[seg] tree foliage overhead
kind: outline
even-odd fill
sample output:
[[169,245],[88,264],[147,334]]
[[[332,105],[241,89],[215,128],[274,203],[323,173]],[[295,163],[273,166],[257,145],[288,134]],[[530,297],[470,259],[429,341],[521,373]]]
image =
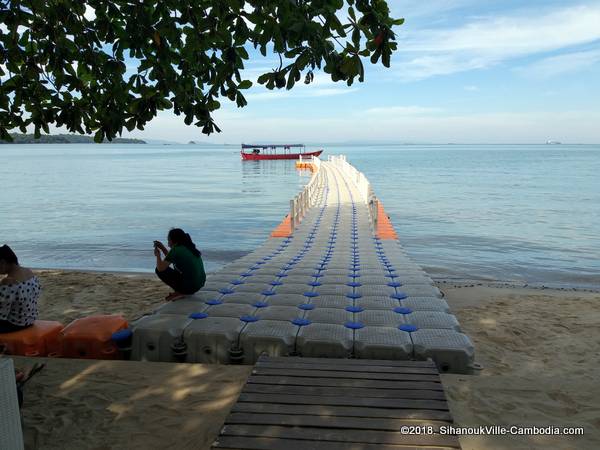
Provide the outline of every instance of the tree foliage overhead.
[[95,133],[95,141],[110,139],[126,130],[141,129],[162,110],[173,110],[175,114],[184,116],[185,123],[199,126],[206,135],[219,130],[210,113],[220,107],[219,99],[225,97],[242,107],[247,104],[242,91],[252,86],[252,81],[243,78],[244,62],[250,59],[248,51],[254,47],[264,56],[274,54],[279,56],[279,66],[257,79],[269,89],[290,89],[303,78],[305,83],[311,83],[314,70],[321,69],[330,75],[333,81],[346,81],[348,85],[364,79],[363,59],[389,67],[391,54],[397,46],[392,28],[404,21],[390,17],[387,2],[382,0],[92,0],[83,2],[76,0],[0,0],[0,139],[10,139],[9,130],[18,128],[23,132],[32,125],[37,136],[51,124],[82,134]]

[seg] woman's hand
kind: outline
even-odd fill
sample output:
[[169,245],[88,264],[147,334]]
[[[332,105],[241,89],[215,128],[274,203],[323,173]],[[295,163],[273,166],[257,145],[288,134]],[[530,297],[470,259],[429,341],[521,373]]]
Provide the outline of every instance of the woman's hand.
[[168,253],[168,250],[164,244],[160,241],[154,241],[154,243],[155,247],[160,249],[165,255]]
[[161,258],[161,251],[157,246],[154,248],[154,252],[156,259],[156,269],[160,272],[164,271],[165,270],[169,267],[170,263],[170,262]]

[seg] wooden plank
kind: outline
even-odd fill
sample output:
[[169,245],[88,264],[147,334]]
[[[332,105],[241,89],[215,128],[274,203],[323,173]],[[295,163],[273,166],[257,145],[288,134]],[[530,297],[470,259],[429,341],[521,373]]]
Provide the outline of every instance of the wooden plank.
[[[377,430],[397,432],[403,426],[430,426],[434,432],[439,433],[440,423],[431,421],[414,420],[353,417],[342,417],[311,415],[290,415],[272,414],[238,413],[234,412],[227,417],[226,424],[276,425],[281,426],[295,426],[319,428],[366,430]],[[448,424],[441,423],[443,426]]]
[[437,369],[432,368],[410,367],[394,367],[374,365],[355,365],[351,364],[347,365],[337,364],[334,365],[324,362],[320,365],[309,363],[291,363],[283,365],[279,363],[263,362],[257,362],[255,366],[255,370],[266,368],[273,368],[298,369],[320,371],[337,371],[342,370],[347,372],[378,373],[394,373],[417,374],[425,374],[434,375],[438,374]]
[[353,450],[439,450],[444,448],[442,447],[405,446],[378,444],[352,443],[351,447],[346,443],[299,440],[287,439],[247,437],[225,436],[219,436],[217,440],[213,443],[213,448],[218,448],[224,450],[232,449],[241,450],[280,450],[284,448],[287,450],[348,450],[350,447]]
[[293,386],[278,386],[255,384],[246,384],[242,392],[249,393],[280,394],[322,396],[350,396],[356,398],[394,398],[417,399],[424,399],[445,400],[444,391],[424,390],[415,389],[411,390],[377,389],[355,388],[327,387]]
[[[460,448],[457,437],[451,435],[429,434],[403,434],[399,432],[374,431],[370,430],[347,430],[301,427],[270,426],[250,425],[236,425],[224,425],[221,433],[223,436],[256,437],[267,437],[289,439],[328,441],[350,443],[358,443],[381,444],[441,446]],[[281,447],[285,447],[284,440]]]
[[286,369],[258,368],[252,371],[252,375],[266,375],[289,376],[314,377],[322,378],[323,377],[333,377],[359,379],[382,380],[407,381],[440,381],[439,375],[407,374],[373,373],[337,371],[320,371],[296,369]]
[[391,367],[421,367],[436,368],[435,364],[432,360],[424,361],[400,360],[382,360],[360,359],[336,358],[323,358],[301,357],[273,357],[265,355],[261,355],[258,360],[258,362],[268,362],[284,364],[301,362],[304,363],[309,363],[318,365],[322,364],[325,359],[328,364],[339,364],[343,365],[352,364],[359,366],[360,365],[379,365]]
[[329,405],[386,408],[432,409],[435,410],[449,410],[446,401],[432,400],[397,399],[369,398],[333,397],[272,394],[262,394],[246,393],[242,392],[239,397],[238,402],[278,403],[281,404],[296,404]]
[[329,378],[313,378],[285,376],[250,375],[246,384],[266,384],[271,385],[308,386],[361,388],[374,388],[383,390],[388,389],[426,389],[430,390],[443,391],[443,386],[441,382],[423,381],[395,381],[373,380],[351,379]]
[[254,367],[283,368],[294,368],[310,370],[350,370],[356,372],[375,372],[398,373],[414,373],[433,374],[438,373],[437,368],[432,367],[391,366],[375,364],[364,364],[342,363],[330,364],[326,361],[320,364],[310,363],[302,361],[285,363],[269,361],[257,361]]
[[254,403],[238,402],[232,408],[231,412],[266,413],[296,415],[315,415],[326,416],[349,417],[381,418],[398,419],[431,420],[452,422],[452,417],[449,411],[420,409],[399,409],[325,405],[297,405],[265,403]]
[[[433,361],[382,361],[318,358],[260,357],[230,413],[219,437],[213,446],[217,448],[263,450],[344,450],[348,449],[385,450],[415,450],[460,448],[458,437],[439,434],[440,425],[453,423],[439,375]],[[431,426],[433,434],[404,434],[399,431],[402,426]]]

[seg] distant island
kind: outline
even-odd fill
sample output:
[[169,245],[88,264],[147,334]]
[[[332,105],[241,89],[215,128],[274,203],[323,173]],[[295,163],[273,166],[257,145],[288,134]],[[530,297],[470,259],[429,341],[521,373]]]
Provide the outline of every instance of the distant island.
[[213,147],[228,146],[235,145],[236,147],[240,145],[238,144],[233,144],[221,143],[223,144],[210,142],[204,142],[191,140],[186,144],[188,145],[192,145],[208,147]]
[[[13,138],[13,142],[11,142],[0,140],[0,144],[93,144],[94,142],[93,137],[80,135],[70,134],[46,135],[41,135],[40,138],[36,139],[33,134],[27,134],[11,133],[11,137]],[[111,144],[109,143],[120,144],[146,144],[146,142],[140,139],[122,138],[116,138],[111,141],[106,140],[102,143]]]

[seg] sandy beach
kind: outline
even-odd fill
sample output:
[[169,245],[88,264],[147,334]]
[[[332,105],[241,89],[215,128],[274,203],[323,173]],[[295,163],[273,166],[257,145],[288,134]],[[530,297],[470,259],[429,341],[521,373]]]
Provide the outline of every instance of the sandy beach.
[[41,281],[43,290],[39,302],[40,319],[59,321],[65,325],[77,318],[95,314],[119,314],[130,321],[154,309],[162,303],[164,298],[171,290],[153,274],[137,274],[50,270],[37,270],[36,273]]
[[[471,284],[438,283],[454,313],[475,344],[477,360],[484,367],[477,376],[442,375],[457,426],[498,425],[585,426],[585,436],[465,436],[460,439],[464,449],[600,449],[600,389],[597,383],[597,369],[600,365],[600,338],[596,326],[600,321],[600,293]],[[188,449],[208,448],[218,433],[222,422],[234,402],[249,372],[249,367],[115,361],[109,362],[52,359],[27,387],[23,416],[27,449],[183,448]],[[40,317],[67,322],[75,318],[97,313],[120,313],[130,320],[160,304],[168,290],[150,276],[46,270],[39,272],[45,291],[40,302]],[[18,358],[17,364],[28,366],[34,359]]]
[[[191,449],[208,449],[218,434],[250,371],[251,366],[231,366],[188,364],[152,363],[132,361],[99,361],[39,358],[47,363],[47,367],[26,386],[23,416],[24,437],[27,449]],[[15,363],[24,365],[34,361],[30,358],[16,358]]]
[[478,376],[446,375],[442,377],[455,421],[459,426],[503,425],[572,426],[585,428],[585,436],[518,436],[512,437],[490,436],[473,436],[461,438],[464,450],[487,449],[587,449],[600,448],[600,388],[597,381],[597,369],[600,365],[600,355],[597,350],[600,343],[597,325],[600,321],[600,294],[559,290],[476,286],[452,287],[440,285],[464,331],[474,341],[477,361],[485,367]]

